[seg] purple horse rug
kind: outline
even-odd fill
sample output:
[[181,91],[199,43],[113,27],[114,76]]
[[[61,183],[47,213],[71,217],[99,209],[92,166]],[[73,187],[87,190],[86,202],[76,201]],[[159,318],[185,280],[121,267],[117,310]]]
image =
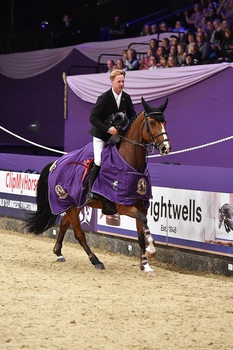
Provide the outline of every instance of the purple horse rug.
[[[138,172],[127,163],[119,153],[116,146],[108,142],[102,152],[102,162],[100,172],[93,186],[93,192],[115,203],[129,206],[133,205],[136,201],[141,200],[145,208],[149,208],[149,200],[151,197],[151,182],[147,166],[143,173]],[[93,161],[93,144],[90,143],[81,149],[69,153],[63,156],[54,162],[50,168],[48,177],[49,197],[50,206],[53,213],[57,215],[68,210],[70,207],[75,206],[79,208],[87,204],[86,197],[88,190],[88,181],[90,169]]]

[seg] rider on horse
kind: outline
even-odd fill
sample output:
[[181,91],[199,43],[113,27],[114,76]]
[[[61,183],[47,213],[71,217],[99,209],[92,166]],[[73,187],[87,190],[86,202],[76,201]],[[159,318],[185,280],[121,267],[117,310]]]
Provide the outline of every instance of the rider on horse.
[[[123,91],[126,71],[121,70],[113,70],[110,75],[110,80],[113,87],[99,96],[91,112],[90,119],[92,126],[89,132],[93,137],[94,162],[91,169],[89,179],[89,190],[87,196],[87,200],[95,201],[97,198],[92,192],[92,186],[99,173],[101,165],[101,153],[107,141],[116,142],[116,137],[119,131],[117,127],[113,126],[110,126],[109,120],[111,116],[117,113],[122,113],[122,123],[126,123],[128,118],[129,120],[133,119],[136,115],[130,95]],[[117,140],[119,140],[118,136]]]

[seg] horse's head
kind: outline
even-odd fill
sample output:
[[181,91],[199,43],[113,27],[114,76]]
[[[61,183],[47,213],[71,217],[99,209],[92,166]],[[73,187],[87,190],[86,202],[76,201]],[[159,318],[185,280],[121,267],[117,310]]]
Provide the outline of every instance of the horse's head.
[[165,129],[166,125],[166,121],[164,117],[163,113],[167,106],[168,98],[166,100],[160,107],[156,108],[149,106],[146,102],[142,96],[142,104],[144,108],[144,122],[143,135],[143,139],[147,142],[151,143],[153,145],[159,150],[160,154],[164,155],[169,154],[171,149],[171,145],[169,141],[168,136]]
[[224,225],[226,232],[231,232],[229,231],[233,230],[233,207],[229,204],[224,204],[219,210],[219,227],[220,229],[223,222],[224,224]]

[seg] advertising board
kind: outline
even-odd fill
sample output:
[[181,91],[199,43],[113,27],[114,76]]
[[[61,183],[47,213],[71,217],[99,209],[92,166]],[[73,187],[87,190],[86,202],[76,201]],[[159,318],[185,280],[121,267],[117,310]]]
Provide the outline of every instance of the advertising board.
[[[233,194],[167,188],[152,186],[152,196],[148,213],[148,225],[155,241],[162,244],[177,246],[190,249],[202,250],[227,254],[233,254]],[[109,217],[103,216],[99,210],[97,217],[97,229],[102,232],[110,232],[120,236],[137,237],[136,226],[135,220],[126,216],[122,216],[111,221]]]

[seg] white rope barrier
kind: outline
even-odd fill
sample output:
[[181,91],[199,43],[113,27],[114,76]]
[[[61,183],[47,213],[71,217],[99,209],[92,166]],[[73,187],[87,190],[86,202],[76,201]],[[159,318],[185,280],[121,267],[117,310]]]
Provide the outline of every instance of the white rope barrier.
[[[190,148],[185,149],[177,151],[171,152],[167,155],[171,155],[178,154],[191,151],[196,150],[207,147],[212,146],[219,143],[231,140],[232,138],[233,140],[233,136],[228,136],[230,137],[223,138],[219,140],[214,141],[212,142],[197,146]],[[152,155],[146,157],[148,158],[159,157],[162,155],[158,154],[155,154],[157,155]]]
[[33,145],[50,151],[62,154],[66,154],[68,152],[63,152],[58,150],[52,149],[45,146],[43,146],[28,140],[16,134],[15,134],[12,132],[1,126],[0,125],[0,129],[1,129],[6,132],[17,138],[26,142]]
[[[229,136],[229,137],[224,138],[208,143],[190,148],[187,148],[185,149],[172,152],[171,152],[167,155],[173,155],[191,151],[196,150],[207,147],[215,145],[222,142],[228,141],[232,139],[233,139],[233,136]],[[18,135],[13,133],[5,128],[1,126],[0,125],[0,129],[1,129],[6,132],[17,138],[35,146],[54,152],[62,154],[67,154],[67,152],[65,152],[49,148],[45,146],[43,146],[28,140]],[[155,154],[157,155],[150,155],[146,157],[148,158],[159,157],[162,155],[158,154]]]

